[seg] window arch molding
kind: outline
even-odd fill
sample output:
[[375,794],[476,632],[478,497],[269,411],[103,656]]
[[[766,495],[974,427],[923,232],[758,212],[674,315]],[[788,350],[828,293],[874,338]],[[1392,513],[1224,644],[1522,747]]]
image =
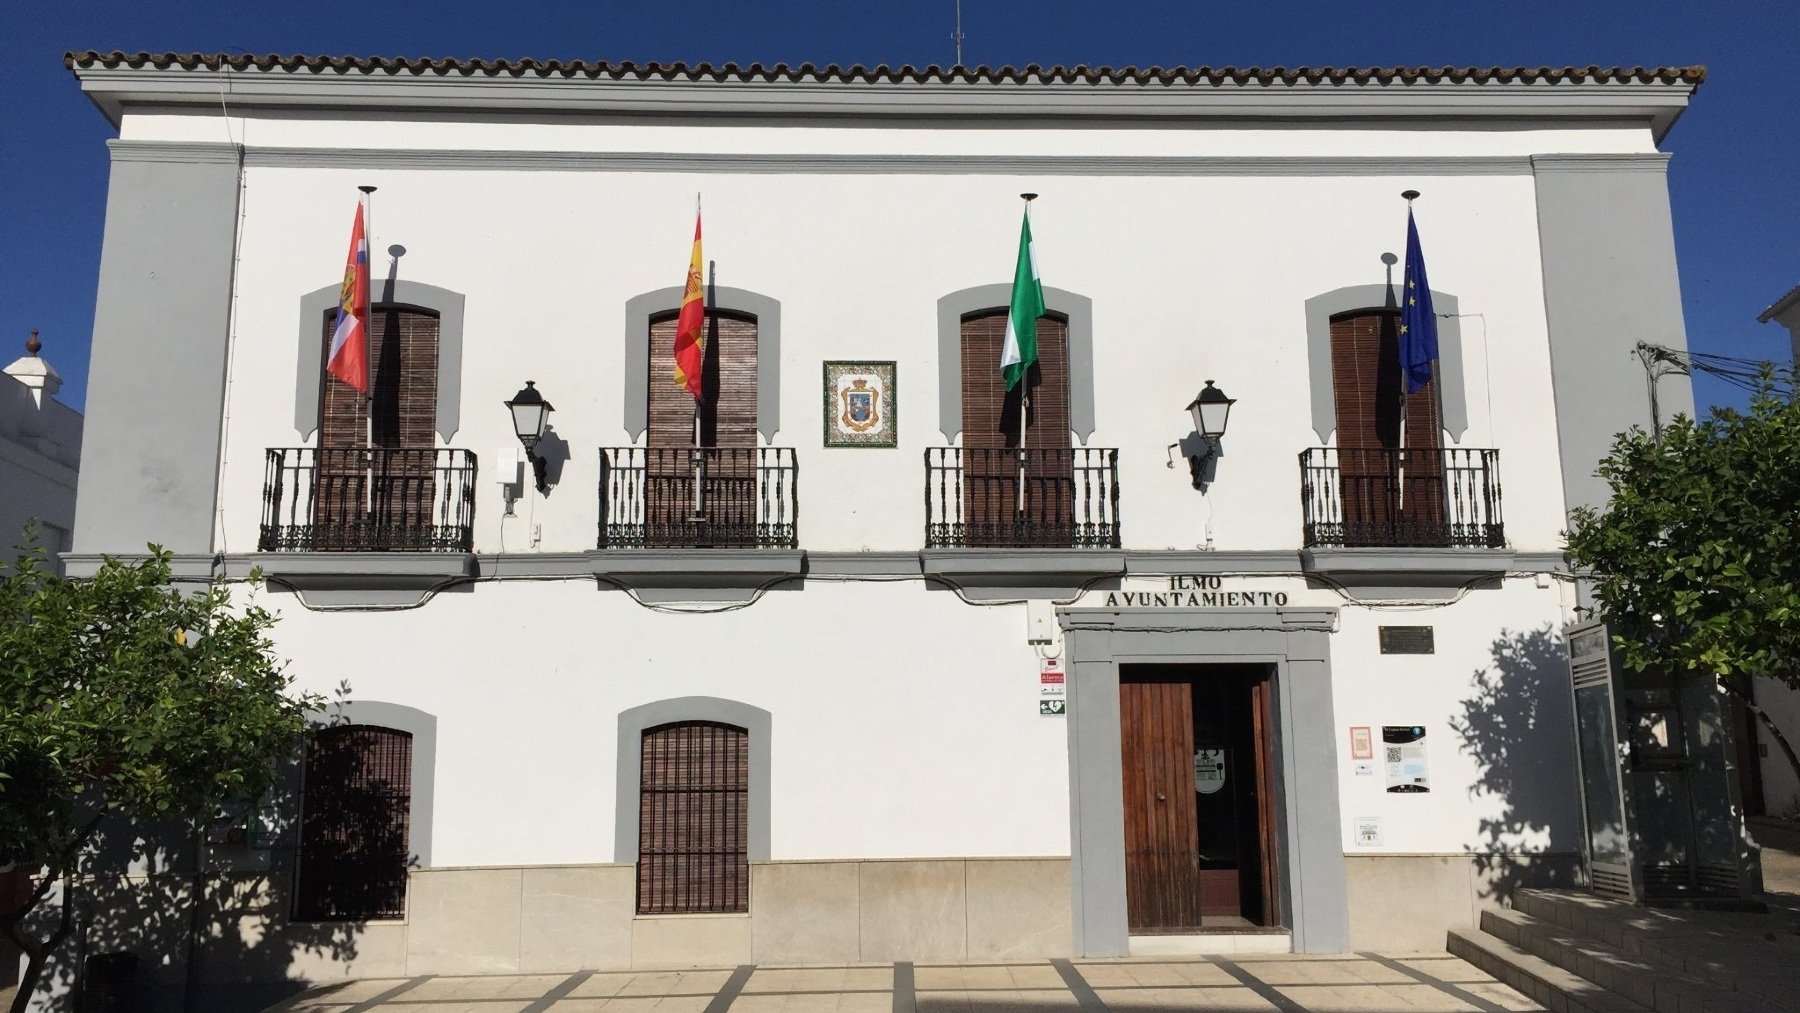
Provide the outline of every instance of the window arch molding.
[[677,722],[710,721],[745,728],[749,737],[749,811],[747,857],[751,863],[770,859],[770,766],[772,716],[768,711],[736,701],[714,697],[694,696],[655,701],[619,713],[616,770],[615,864],[638,862],[642,735],[648,729]]
[[[438,314],[439,332],[435,430],[447,444],[459,429],[465,295],[437,286],[401,279],[385,279],[380,284],[379,295],[371,293],[372,304],[409,306]],[[302,440],[310,439],[319,427],[324,333],[320,321],[339,301],[341,285],[332,285],[304,294],[300,300],[298,353],[296,374],[295,427]]]
[[[1004,310],[1011,304],[1012,284],[990,284],[957,290],[941,297],[937,303],[939,428],[947,442],[954,443],[962,428],[962,390],[961,363],[962,320],[965,316],[987,310]],[[1076,293],[1047,286],[1043,288],[1047,312],[1066,317],[1068,330],[1069,409],[1070,427],[1084,446],[1094,431],[1093,349],[1092,299]]]
[[[780,353],[781,309],[779,300],[753,291],[725,286],[713,286],[710,291],[716,310],[753,317],[757,326],[757,428],[765,443],[772,443],[780,430]],[[652,318],[679,310],[685,289],[670,287],[644,293],[627,299],[625,329],[626,338],[622,396],[624,429],[634,443],[642,437],[648,426],[648,390],[641,379],[647,375],[650,359],[650,327]]]
[[[1385,283],[1344,287],[1306,299],[1305,312],[1312,426],[1322,446],[1328,444],[1337,425],[1330,330],[1332,316],[1364,310],[1398,309],[1396,290]],[[1438,393],[1442,425],[1453,441],[1460,441],[1468,426],[1458,299],[1454,294],[1432,289],[1433,306],[1438,315],[1439,358],[1438,363]]]
[[410,772],[409,849],[420,869],[431,868],[437,717],[427,712],[403,705],[380,701],[349,700],[333,703],[328,710],[315,711],[307,716],[316,725],[375,726],[408,733],[413,738]]

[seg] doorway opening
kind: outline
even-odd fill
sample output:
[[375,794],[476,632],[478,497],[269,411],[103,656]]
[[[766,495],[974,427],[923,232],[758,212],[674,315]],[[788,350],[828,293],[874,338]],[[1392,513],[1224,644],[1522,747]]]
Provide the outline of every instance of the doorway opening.
[[1121,665],[1120,703],[1128,926],[1132,935],[1273,930],[1281,924],[1276,841],[1271,685],[1272,665]]

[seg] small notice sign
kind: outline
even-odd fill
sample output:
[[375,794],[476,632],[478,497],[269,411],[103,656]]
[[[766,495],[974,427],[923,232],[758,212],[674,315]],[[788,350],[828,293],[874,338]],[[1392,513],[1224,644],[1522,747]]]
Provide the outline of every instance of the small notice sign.
[[1061,665],[1060,658],[1051,657],[1042,659],[1040,667],[1039,696],[1039,715],[1044,716],[1064,716],[1066,712],[1066,677]]
[[1382,847],[1382,836],[1381,821],[1379,817],[1356,817],[1353,822],[1354,826],[1354,842],[1356,847]]
[[1351,758],[1357,760],[1366,760],[1373,759],[1373,754],[1372,734],[1370,726],[1351,726],[1350,732]]

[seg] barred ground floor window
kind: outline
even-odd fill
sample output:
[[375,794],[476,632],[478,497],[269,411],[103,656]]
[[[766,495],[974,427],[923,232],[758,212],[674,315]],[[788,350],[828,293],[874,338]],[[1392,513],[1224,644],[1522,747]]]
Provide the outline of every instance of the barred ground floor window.
[[307,744],[293,918],[300,921],[356,921],[399,918],[405,916],[411,800],[412,735],[408,732],[368,725],[346,725],[319,729]]
[[644,730],[641,742],[637,911],[641,914],[728,913],[748,911],[749,735],[745,728],[717,722],[673,722]]

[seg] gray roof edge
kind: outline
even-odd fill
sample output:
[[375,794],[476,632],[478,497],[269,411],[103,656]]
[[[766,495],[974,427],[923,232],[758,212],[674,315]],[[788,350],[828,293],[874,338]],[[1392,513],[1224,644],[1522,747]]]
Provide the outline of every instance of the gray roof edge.
[[1800,303],[1800,285],[1796,285],[1762,312],[1756,320],[1760,323],[1766,323]]

